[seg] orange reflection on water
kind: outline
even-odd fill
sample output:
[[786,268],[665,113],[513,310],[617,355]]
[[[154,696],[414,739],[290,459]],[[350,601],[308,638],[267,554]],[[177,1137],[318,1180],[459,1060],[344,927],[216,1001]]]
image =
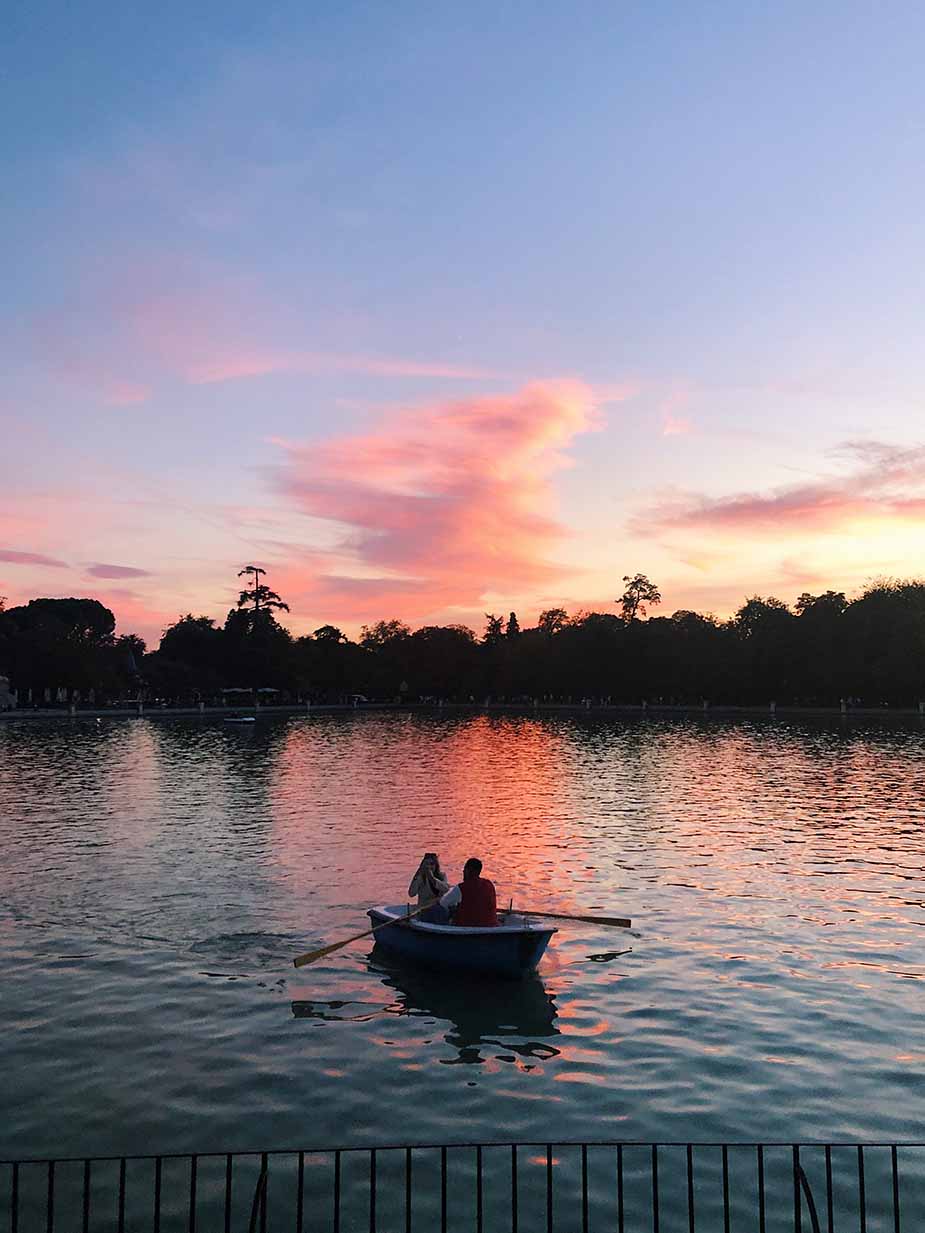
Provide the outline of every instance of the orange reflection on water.
[[597,1018],[591,1003],[579,998],[572,998],[559,1005],[558,1016],[561,1020],[567,1021],[567,1035],[574,1036],[595,1037],[603,1034],[611,1029],[611,1023],[605,1018]]
[[291,724],[274,757],[271,791],[274,860],[279,871],[309,894],[320,873],[343,888],[343,902],[401,902],[423,851],[437,850],[449,882],[459,881],[465,859],[478,854],[498,891],[499,906],[564,907],[568,901],[560,890],[564,871],[576,877],[588,860],[576,833],[568,755],[563,735],[545,723],[529,719],[478,716],[466,722],[432,720],[425,723],[415,716],[358,716],[354,719],[312,720]]

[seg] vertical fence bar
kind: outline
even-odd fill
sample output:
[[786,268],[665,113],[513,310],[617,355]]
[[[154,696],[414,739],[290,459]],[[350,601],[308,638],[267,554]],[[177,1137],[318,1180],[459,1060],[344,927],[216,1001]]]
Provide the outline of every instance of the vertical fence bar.
[[335,1152],[334,1173],[334,1194],[333,1233],[340,1233],[341,1161],[341,1153],[339,1150]]
[[119,1180],[117,1227],[117,1233],[124,1233],[125,1227],[125,1206],[126,1184],[126,1157],[120,1157]]
[[658,1168],[658,1149],[656,1144],[652,1144],[652,1161],[651,1161],[652,1173],[653,1226],[653,1233],[659,1233],[659,1191]]
[[618,1192],[618,1233],[624,1233],[624,1184],[623,1161],[623,1145],[618,1143],[617,1152],[617,1170]]
[[297,1199],[296,1228],[296,1233],[303,1233],[304,1209],[304,1151],[299,1151],[298,1158]]
[[441,1149],[441,1233],[447,1233],[447,1149],[445,1145]]
[[[897,1144],[890,1145],[891,1199],[877,1189],[870,1217],[879,1229],[881,1220],[895,1233],[903,1233]],[[793,1233],[804,1233],[803,1206],[808,1203],[814,1231],[820,1222],[801,1160],[802,1145],[792,1143]],[[99,1192],[103,1181],[93,1173],[94,1157],[72,1162],[77,1169],[82,1162],[82,1191],[74,1187],[74,1199],[80,1193],[82,1218],[78,1225],[74,1209],[74,1230],[90,1233],[94,1185]],[[475,1144],[475,1233],[484,1233],[486,1216],[484,1144]],[[576,1143],[580,1153],[581,1233],[590,1233],[589,1143]],[[404,1232],[413,1233],[414,1147],[406,1146],[398,1150],[404,1152]],[[546,1233],[554,1233],[555,1205],[554,1142],[545,1144]],[[858,1233],[868,1233],[865,1144],[857,1142]],[[54,1233],[56,1214],[58,1161],[52,1159],[34,1164],[47,1167],[45,1233]],[[9,1232],[20,1233],[21,1161],[10,1161]],[[661,1204],[658,1143],[650,1143],[651,1169],[652,1233],[660,1233]],[[688,1233],[696,1231],[696,1201],[694,1181],[694,1142],[685,1145],[687,1218]],[[824,1153],[827,1233],[835,1233],[833,1144],[825,1144]],[[369,1148],[369,1233],[378,1233],[378,1148]],[[757,1171],[758,1233],[766,1233],[767,1205],[764,1146],[756,1143]],[[164,1156],[154,1156],[153,1233],[160,1233],[163,1221]],[[729,1144],[717,1144],[721,1148],[723,1231],[731,1233],[731,1214]],[[196,1233],[198,1208],[198,1153],[190,1154],[187,1233]],[[617,1233],[626,1233],[623,1143],[616,1143]],[[225,1154],[223,1233],[232,1233],[234,1153]],[[296,1233],[305,1233],[305,1150],[297,1153]],[[115,1226],[117,1233],[126,1232],[127,1156],[118,1160],[118,1205]],[[518,1144],[511,1144],[511,1233],[519,1233]],[[440,1183],[441,1233],[448,1233],[448,1146],[442,1146]],[[260,1231],[267,1233],[269,1152],[260,1154],[262,1182],[259,1188]],[[334,1150],[334,1233],[340,1233],[342,1180],[341,1150]],[[66,1198],[72,1191],[68,1180]]]
[[154,1218],[153,1227],[154,1233],[160,1233],[161,1201],[162,1169],[162,1158],[157,1156],[155,1162],[155,1180],[154,1203]]
[[826,1198],[827,1206],[827,1229],[828,1233],[834,1233],[834,1215],[833,1192],[832,1159],[831,1145],[826,1145],[825,1150]]
[[233,1167],[233,1157],[231,1153],[227,1153],[226,1158],[224,1202],[224,1233],[231,1233],[231,1217],[232,1195]]
[[546,1156],[546,1227],[547,1233],[553,1233],[553,1191],[552,1168],[552,1145],[547,1143]]
[[14,1162],[12,1169],[11,1194],[10,1227],[11,1233],[18,1233],[19,1199],[19,1166],[18,1162]]
[[90,1213],[90,1187],[91,1163],[89,1159],[85,1159],[84,1164],[83,1189],[83,1206],[82,1233],[89,1233]]
[[370,1233],[376,1233],[376,1184],[377,1150],[374,1148],[370,1150],[370,1167],[369,1174],[370,1196],[369,1219],[369,1229]]
[[476,1146],[476,1227],[477,1233],[483,1233],[483,1176],[482,1145]]
[[406,1233],[411,1233],[412,1223],[412,1164],[411,1147],[405,1148],[405,1227]]
[[864,1162],[863,1146],[859,1144],[857,1149],[858,1157],[858,1179],[859,1201],[859,1223],[860,1233],[866,1233],[866,1227],[867,1223],[866,1214],[866,1194]]
[[801,1188],[801,1203],[804,1198],[808,1207],[811,1224],[813,1233],[821,1233],[821,1226],[820,1226],[814,1198],[806,1173],[801,1164],[799,1170],[799,1177]]
[[267,1178],[266,1168],[261,1167],[255,1188],[251,1205],[251,1212],[248,1227],[248,1233],[254,1233],[257,1228],[258,1218],[261,1209],[262,1201],[266,1194]]
[[893,1199],[894,1233],[901,1233],[900,1201],[899,1196],[898,1155],[895,1143],[891,1148],[892,1185]]
[[519,1233],[518,1226],[518,1189],[517,1166],[517,1148],[516,1144],[511,1147],[511,1175],[512,1179],[511,1198],[511,1211],[512,1233]]
[[188,1227],[189,1233],[195,1233],[196,1219],[197,1168],[198,1159],[197,1154],[193,1153],[190,1159],[190,1178],[189,1211]]
[[48,1233],[53,1233],[54,1224],[55,1176],[55,1163],[53,1160],[48,1162],[47,1189],[46,1228]]
[[589,1233],[589,1210],[587,1145],[582,1143],[581,1150],[581,1176],[582,1198],[582,1233]]
[[763,1146],[759,1145],[757,1149],[758,1179],[759,1205],[759,1233],[766,1233],[765,1179],[764,1174],[764,1157]]

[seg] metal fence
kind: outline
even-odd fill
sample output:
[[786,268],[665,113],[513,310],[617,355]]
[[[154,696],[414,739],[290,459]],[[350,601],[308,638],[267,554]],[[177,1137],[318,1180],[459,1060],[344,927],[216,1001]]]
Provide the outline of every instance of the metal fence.
[[246,1233],[546,1233],[903,1233],[925,1231],[925,1143],[801,1144],[573,1142],[532,1144],[487,1143],[319,1149],[263,1152],[0,1161],[0,1185],[6,1188],[9,1233]]

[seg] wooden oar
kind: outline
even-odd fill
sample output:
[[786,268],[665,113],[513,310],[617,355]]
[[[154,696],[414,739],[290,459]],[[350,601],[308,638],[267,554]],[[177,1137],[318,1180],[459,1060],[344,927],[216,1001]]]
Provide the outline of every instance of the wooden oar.
[[582,915],[575,915],[538,911],[527,908],[518,908],[511,913],[515,915],[535,916],[553,919],[562,919],[622,928],[630,928],[632,923],[629,918]]
[[372,928],[339,942],[306,953],[296,957],[293,961],[295,967],[305,966],[356,941],[368,936],[389,925],[399,923],[399,921],[409,919],[437,903],[439,899],[434,899],[409,912],[397,920],[388,920]]

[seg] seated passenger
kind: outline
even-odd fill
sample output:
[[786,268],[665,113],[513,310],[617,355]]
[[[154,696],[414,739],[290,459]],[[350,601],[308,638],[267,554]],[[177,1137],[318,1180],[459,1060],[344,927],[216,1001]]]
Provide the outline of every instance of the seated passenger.
[[470,858],[464,866],[463,881],[443,895],[441,903],[445,908],[457,908],[453,921],[455,925],[473,927],[496,927],[498,923],[496,904],[496,894],[494,884],[489,880],[481,877],[482,862],[476,858]]
[[439,902],[433,902],[449,891],[449,884],[439,865],[439,859],[436,853],[425,853],[407,891],[410,896],[417,896],[418,906],[431,902],[432,906],[418,915],[419,919],[427,923],[446,924],[449,920],[448,909]]

